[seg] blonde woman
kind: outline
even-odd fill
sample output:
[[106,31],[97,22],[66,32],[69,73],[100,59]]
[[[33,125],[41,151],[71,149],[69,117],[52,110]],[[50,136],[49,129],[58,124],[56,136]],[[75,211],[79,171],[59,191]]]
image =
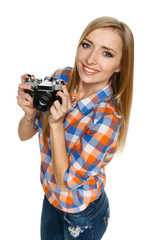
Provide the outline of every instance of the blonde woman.
[[17,98],[18,103],[25,113],[19,124],[19,136],[22,141],[30,139],[38,132],[40,145],[41,157],[41,181],[45,195],[43,203],[41,222],[41,240],[48,240],[75,239],[88,240],[93,239],[97,240],[102,239],[108,225],[109,211],[109,204],[107,196],[104,189],[106,181],[105,166],[110,162],[117,150],[122,150],[124,146],[128,128],[132,97],[133,81],[134,43],[133,35],[129,27],[124,23],[110,17],[101,17],[91,22],[84,31],[80,39],[77,50],[74,68],[69,67],[56,71],[52,76],[54,80],[59,79],[63,80],[61,86],[63,91],[58,91],[57,95],[62,99],[62,103],[54,101],[48,112],[39,112],[34,109],[32,97],[24,91],[26,89],[31,90],[31,86],[25,83],[26,75],[22,76]]

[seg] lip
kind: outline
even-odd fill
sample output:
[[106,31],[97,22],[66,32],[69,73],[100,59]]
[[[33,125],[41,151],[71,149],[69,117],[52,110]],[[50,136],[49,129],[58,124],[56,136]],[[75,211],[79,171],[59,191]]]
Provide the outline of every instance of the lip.
[[95,69],[94,69],[82,64],[82,66],[83,72],[89,75],[94,75],[98,73],[99,71]]

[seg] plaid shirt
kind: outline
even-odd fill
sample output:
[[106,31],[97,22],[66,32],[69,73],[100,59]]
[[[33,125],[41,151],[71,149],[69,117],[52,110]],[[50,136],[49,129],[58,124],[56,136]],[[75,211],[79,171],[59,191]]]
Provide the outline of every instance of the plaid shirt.
[[[99,197],[105,186],[106,181],[105,170],[105,165],[111,160],[117,149],[117,141],[121,119],[119,114],[117,114],[114,103],[112,100],[112,94],[111,81],[108,86],[98,92],[93,94],[86,98],[79,101],[67,114],[64,120],[64,124],[66,147],[68,155],[69,166],[64,176],[64,183],[68,191],[61,191],[56,183],[53,170],[52,164],[51,147],[49,133],[48,136],[48,148],[45,148],[42,137],[42,121],[45,113],[37,113],[35,121],[35,127],[38,127],[39,139],[41,155],[41,174],[40,174],[42,186],[47,197],[50,203],[59,209],[63,211],[72,213],[82,211],[88,206],[90,202],[95,200]],[[66,82],[68,82],[72,72],[72,68],[68,67],[54,73],[54,79],[62,79]]]

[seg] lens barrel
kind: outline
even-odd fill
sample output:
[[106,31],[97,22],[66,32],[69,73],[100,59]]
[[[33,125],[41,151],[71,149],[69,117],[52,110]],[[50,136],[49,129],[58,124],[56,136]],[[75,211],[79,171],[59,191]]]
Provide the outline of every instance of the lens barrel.
[[53,95],[49,92],[38,92],[34,97],[34,99],[33,104],[35,108],[39,111],[43,112],[48,111],[51,106],[53,103]]

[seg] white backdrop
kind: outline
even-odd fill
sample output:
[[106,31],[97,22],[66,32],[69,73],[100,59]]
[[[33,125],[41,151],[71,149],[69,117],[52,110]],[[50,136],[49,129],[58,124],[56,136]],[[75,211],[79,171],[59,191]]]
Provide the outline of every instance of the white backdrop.
[[13,239],[19,240],[40,239],[40,221],[43,193],[39,179],[40,165],[40,156],[37,136],[27,142],[22,142],[18,139],[17,130],[18,123],[23,114],[16,101],[17,89],[22,74],[27,73],[35,74],[36,77],[43,77],[52,73],[56,69],[67,66],[73,66],[75,53],[78,41],[84,27],[95,18],[106,15],[115,17],[127,23],[133,31],[135,39],[135,72],[134,95],[130,126],[126,146],[122,155],[115,157],[106,168],[107,178],[106,191],[110,200],[111,216],[107,231],[103,239],[114,240],[121,239],[125,240],[146,239],[160,240],[159,222],[160,210],[159,205],[160,201],[159,186],[160,181],[159,166],[159,136],[160,132],[159,121],[159,90],[160,86],[159,71],[160,38],[159,27],[160,22],[158,0],[149,1],[145,0],[138,1],[118,0],[113,1],[101,0],[83,0],[79,1],[71,0],[65,1],[43,0],[7,0],[0,3],[0,74],[1,78],[0,105],[1,114],[0,123],[1,129],[0,188],[1,192],[0,203],[0,239],[6,240]]

